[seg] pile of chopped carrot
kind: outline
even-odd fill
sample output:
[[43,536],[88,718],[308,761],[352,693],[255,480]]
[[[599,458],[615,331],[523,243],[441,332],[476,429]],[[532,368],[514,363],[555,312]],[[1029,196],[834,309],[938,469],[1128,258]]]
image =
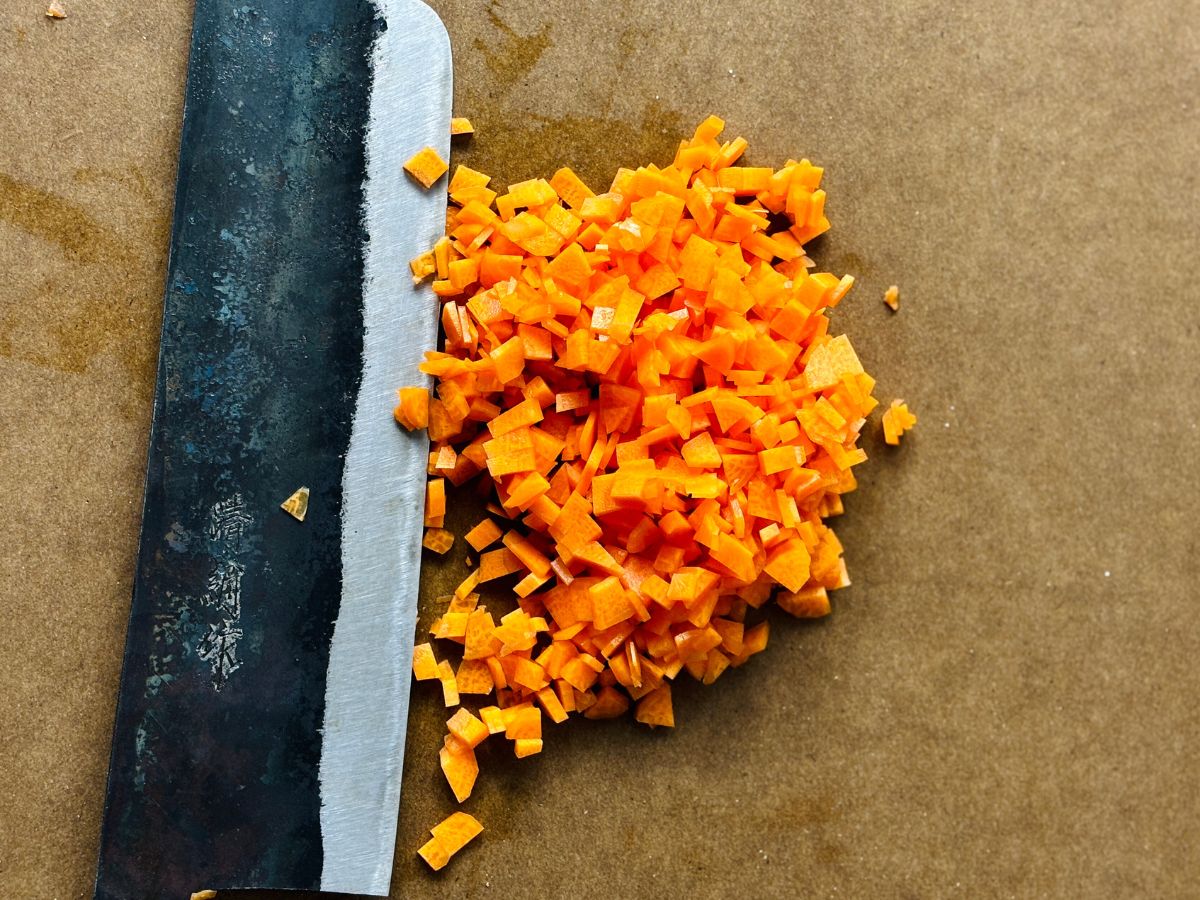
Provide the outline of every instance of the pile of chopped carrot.
[[[462,646],[457,670],[427,642],[416,646],[415,678],[439,681],[448,708],[468,694],[495,698],[477,714],[460,707],[449,720],[440,764],[459,803],[469,797],[479,770],[474,748],[493,734],[509,739],[518,758],[542,750],[544,717],[560,724],[576,713],[592,719],[622,716],[633,704],[635,719],[652,726],[674,726],[671,685],[682,670],[708,685],[767,646],[769,625],[755,612],[771,601],[795,617],[823,616],[830,611],[828,591],[849,585],[841,544],[825,519],[842,512],[842,495],[856,488],[853,467],[865,461],[859,435],[874,406],[873,385],[846,336],[831,336],[828,313],[846,297],[854,278],[813,271],[803,246],[828,229],[821,169],[804,159],[773,168],[736,165],[748,146],[743,138],[721,142],[722,120],[710,116],[680,148],[670,166],[619,170],[609,190],[597,195],[568,168],[496,191],[486,175],[459,165],[450,181],[446,236],[410,266],[417,281],[430,277],[442,302],[443,350],[428,352],[420,369],[436,378],[436,397],[403,390],[395,418],[407,428],[427,427],[431,443],[426,518],[429,547],[442,553],[446,487],[486,478],[495,492],[489,516],[464,535],[479,563],[442,607],[431,636]],[[502,613],[480,605],[479,584],[514,576],[515,607]],[[422,175],[439,167],[423,157],[415,167]]]

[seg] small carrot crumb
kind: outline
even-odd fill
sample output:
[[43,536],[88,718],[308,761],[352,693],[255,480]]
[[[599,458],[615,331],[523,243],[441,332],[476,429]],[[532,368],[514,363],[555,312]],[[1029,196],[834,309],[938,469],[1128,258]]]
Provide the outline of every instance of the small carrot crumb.
[[908,408],[907,404],[902,399],[895,399],[884,413],[882,419],[882,426],[886,443],[893,446],[898,445],[902,436],[916,425],[918,419]]
[[427,190],[448,171],[448,165],[433,147],[425,147],[419,151],[404,164],[404,169],[419,183]]
[[[48,18],[55,19],[65,19],[67,16],[65,9],[59,0],[51,0],[46,10],[45,14]],[[214,892],[211,896],[215,896]]]
[[885,291],[884,298],[884,303],[894,312],[899,310],[899,289],[897,285],[892,285]]
[[299,488],[281,504],[281,508],[290,515],[299,521],[303,522],[306,516],[310,498],[310,488],[303,486]]
[[468,118],[464,117],[452,117],[451,121],[450,130],[451,136],[467,135],[475,133],[474,127]]

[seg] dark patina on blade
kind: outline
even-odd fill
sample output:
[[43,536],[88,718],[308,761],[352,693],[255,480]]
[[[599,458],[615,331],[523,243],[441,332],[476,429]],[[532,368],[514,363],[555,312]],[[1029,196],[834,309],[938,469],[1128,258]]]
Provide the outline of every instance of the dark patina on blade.
[[[406,329],[410,349],[387,353],[404,324],[390,319],[377,294],[395,282],[393,270],[377,271],[384,256],[407,260],[436,236],[443,203],[437,194],[418,202],[398,188],[375,207],[414,206],[384,224],[403,237],[381,242],[368,235],[366,138],[380,103],[403,98],[372,96],[372,73],[387,66],[387,44],[404,40],[390,14],[419,6],[441,43],[433,48],[445,108],[400,120],[409,132],[391,136],[399,154],[429,143],[448,153],[449,51],[436,16],[410,0],[384,4],[387,19],[366,0],[317,3],[197,0],[194,23],[140,550],[116,717],[96,888],[97,899],[183,897],[200,888],[269,887],[386,893],[390,874],[407,696],[415,602],[423,444],[386,424],[390,389],[419,379],[414,362],[436,328],[432,301],[416,298],[406,313],[420,325]],[[301,484],[312,489],[307,519],[300,524],[279,506]],[[355,540],[377,540],[388,561],[364,566]],[[407,303],[408,279],[393,288],[394,303]],[[370,170],[395,164],[381,154]]]

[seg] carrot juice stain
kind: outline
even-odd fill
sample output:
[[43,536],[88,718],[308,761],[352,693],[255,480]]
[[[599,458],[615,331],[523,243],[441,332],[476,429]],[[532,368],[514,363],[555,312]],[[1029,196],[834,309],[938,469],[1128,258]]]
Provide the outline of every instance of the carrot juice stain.
[[488,67],[504,87],[511,86],[526,76],[538,62],[545,51],[550,45],[550,23],[546,22],[537,30],[529,34],[520,34],[499,15],[500,5],[496,0],[492,0],[486,11],[488,18],[502,36],[497,42],[491,42],[478,38],[474,42],[474,46],[482,55]]
[[482,99],[476,106],[486,111],[474,117],[478,130],[470,145],[456,151],[456,159],[490,174],[502,185],[534,177],[549,177],[558,167],[569,166],[597,193],[606,191],[619,166],[652,163],[666,166],[673,158],[680,140],[691,132],[682,115],[657,101],[650,101],[634,119],[598,114],[571,114],[560,116],[529,114],[517,117],[498,115],[493,119]]
[[0,305],[0,356],[74,374],[84,373],[93,359],[104,354],[115,357],[147,397],[152,387],[160,316],[160,293],[169,227],[166,210],[144,222],[136,240],[99,221],[84,206],[0,172],[0,222],[31,235],[58,251],[29,263],[45,274],[31,291]]

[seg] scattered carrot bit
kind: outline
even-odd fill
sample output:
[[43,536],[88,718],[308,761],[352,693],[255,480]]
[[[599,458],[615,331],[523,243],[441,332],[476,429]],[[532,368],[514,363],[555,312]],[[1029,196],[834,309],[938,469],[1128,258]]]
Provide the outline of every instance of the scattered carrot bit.
[[892,285],[885,291],[884,298],[884,303],[894,312],[899,310],[899,289],[897,285]]
[[436,871],[444,867],[452,856],[483,831],[483,827],[473,816],[460,811],[456,811],[431,830],[432,838],[417,853]]
[[208,889],[194,892],[190,895],[190,900],[213,900],[218,896],[217,891],[211,889]]
[[299,521],[303,522],[306,516],[310,498],[310,488],[303,486],[299,488],[281,504],[281,508],[290,515]]
[[[480,561],[434,625],[434,638],[464,645],[457,681],[422,651],[422,674],[440,679],[448,706],[476,690],[495,704],[451,717],[441,764],[459,801],[469,794],[478,770],[473,749],[489,735],[504,734],[520,758],[543,750],[543,718],[556,725],[577,714],[596,720],[627,714],[652,727],[675,726],[671,684],[683,671],[707,685],[767,647],[770,627],[758,610],[771,600],[798,618],[828,615],[830,591],[849,585],[841,544],[826,520],[843,511],[842,496],[856,488],[853,468],[866,460],[859,434],[876,405],[874,386],[846,335],[830,334],[830,311],[849,295],[854,277],[816,271],[803,247],[829,228],[821,169],[804,159],[773,168],[736,165],[748,147],[743,138],[720,142],[724,122],[711,116],[679,148],[671,165],[619,170],[608,190],[597,194],[569,169],[493,191],[488,176],[459,165],[451,181],[447,236],[412,264],[414,278],[431,277],[442,301],[443,349],[428,352],[420,369],[437,382],[426,416],[433,443],[425,522],[438,529],[446,508],[444,478],[459,486],[478,476],[491,515],[465,535]],[[499,618],[468,599],[480,583],[515,574],[517,608]],[[916,419],[899,400],[882,416],[886,440],[894,444]],[[450,857],[436,836],[421,853],[437,869]]]
[[450,127],[450,134],[454,136],[474,134],[475,128],[467,117],[452,117]]
[[[51,0],[46,10],[45,14],[48,18],[55,19],[65,19],[67,16],[65,9],[59,0]],[[211,896],[215,896],[214,892]]]
[[455,538],[453,533],[443,528],[431,528],[426,530],[422,543],[424,547],[440,555],[444,555],[452,548]]
[[882,426],[886,443],[890,445],[898,445],[903,434],[913,428],[917,422],[917,417],[909,411],[906,403],[902,400],[896,398],[882,416]]
[[406,162],[403,167],[423,188],[428,189],[448,171],[448,165],[432,147],[424,147]]

